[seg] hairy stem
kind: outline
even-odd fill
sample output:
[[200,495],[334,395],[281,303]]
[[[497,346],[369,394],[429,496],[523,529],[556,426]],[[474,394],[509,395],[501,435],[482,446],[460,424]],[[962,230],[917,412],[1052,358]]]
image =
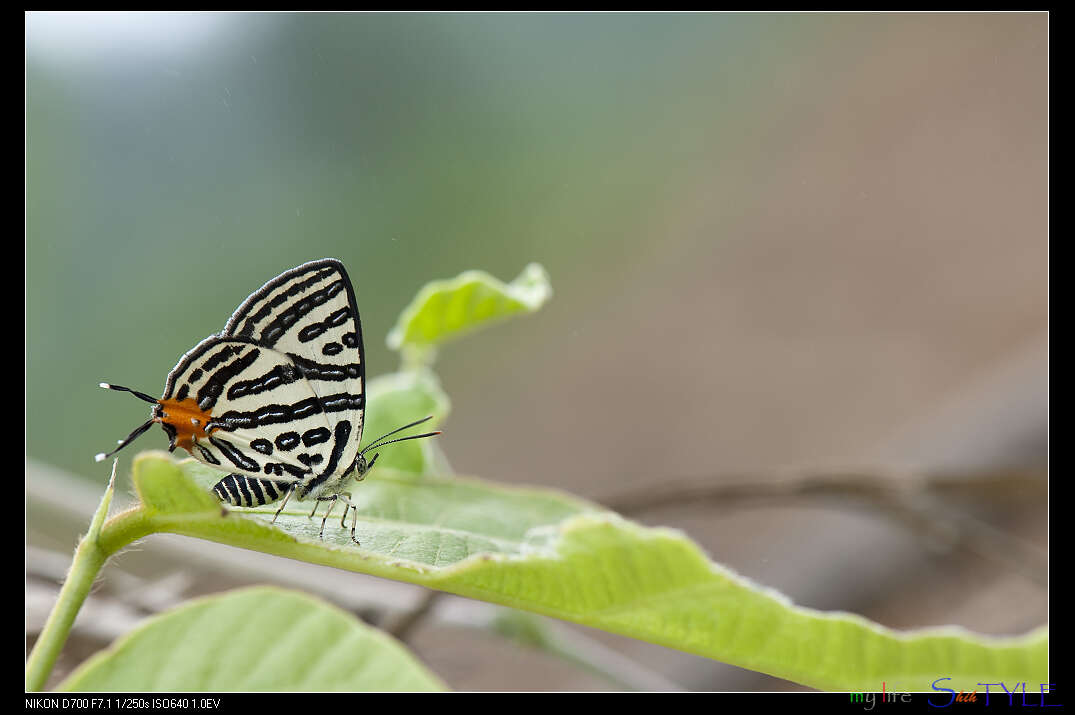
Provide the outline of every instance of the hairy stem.
[[71,568],[60,592],[57,602],[37,640],[27,662],[26,671],[26,691],[41,691],[60,653],[78,613],[107,557],[98,547],[95,541],[86,536],[78,546]]
[[140,508],[131,509],[104,523],[113,497],[116,466],[115,462],[109,485],[91,522],[90,529],[77,546],[71,566],[55,604],[27,660],[25,686],[27,691],[40,691],[44,686],[66,641],[77,616],[101,569],[110,556],[124,546],[152,531],[144,509]]

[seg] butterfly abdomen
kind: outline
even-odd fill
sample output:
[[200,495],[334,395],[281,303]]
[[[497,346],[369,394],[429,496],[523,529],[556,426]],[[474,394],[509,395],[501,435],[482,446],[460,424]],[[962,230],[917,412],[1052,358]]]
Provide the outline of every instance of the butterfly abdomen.
[[213,487],[213,491],[222,502],[243,507],[258,506],[274,502],[284,496],[291,487],[289,483],[263,479],[252,478],[237,474],[230,474],[222,479]]

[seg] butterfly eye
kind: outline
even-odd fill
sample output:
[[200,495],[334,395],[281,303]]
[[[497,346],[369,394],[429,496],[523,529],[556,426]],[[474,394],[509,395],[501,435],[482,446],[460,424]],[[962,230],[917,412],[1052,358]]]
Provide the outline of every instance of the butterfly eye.
[[361,463],[360,467],[361,467],[360,471],[357,477],[357,481],[362,481],[372,468],[374,464],[379,456],[379,453],[375,453],[372,459],[367,464],[364,458],[360,456]]

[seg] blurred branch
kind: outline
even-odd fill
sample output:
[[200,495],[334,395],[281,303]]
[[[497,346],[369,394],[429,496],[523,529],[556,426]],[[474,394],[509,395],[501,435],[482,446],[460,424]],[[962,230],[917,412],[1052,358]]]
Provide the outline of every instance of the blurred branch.
[[414,630],[427,615],[431,612],[437,601],[444,593],[428,589],[424,597],[417,605],[402,613],[388,619],[380,627],[399,640],[406,643]]
[[520,645],[566,661],[611,683],[626,691],[683,691],[682,687],[658,673],[586,636],[578,634],[563,625],[530,613],[502,607],[489,607],[469,612],[465,618],[445,618],[443,614],[434,614],[437,605],[451,596],[442,592],[429,590],[423,600],[412,609],[393,618],[379,627],[405,643],[419,624],[428,617],[492,633]]
[[604,679],[625,690],[660,692],[681,692],[684,688],[652,670],[590,638],[581,635],[541,616],[513,609],[500,608],[494,618],[486,627],[501,636],[520,644],[560,658]]
[[776,480],[760,476],[723,477],[710,483],[661,481],[659,489],[651,487],[622,492],[599,501],[609,509],[628,516],[668,508],[741,508],[755,502],[767,504],[821,500],[843,508],[853,501],[871,508],[900,523],[944,551],[957,548],[997,562],[1043,586],[1047,585],[1048,554],[1041,548],[954,507],[951,502],[974,500],[1006,508],[1015,500],[1037,500],[1044,505],[1047,495],[1047,476],[1039,471],[1008,470],[989,473],[920,475],[870,473],[798,474]]

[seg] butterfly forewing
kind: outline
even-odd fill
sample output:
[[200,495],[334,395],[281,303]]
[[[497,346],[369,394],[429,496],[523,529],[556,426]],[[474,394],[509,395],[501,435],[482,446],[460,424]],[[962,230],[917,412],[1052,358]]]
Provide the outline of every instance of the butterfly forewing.
[[[323,393],[318,382],[333,382],[341,389],[330,391],[355,396],[364,394],[364,361],[360,322],[352,284],[342,264],[333,258],[303,264],[276,277],[250,296],[233,314],[224,330],[223,335],[252,339],[260,345],[287,354],[309,375],[318,376],[313,386],[318,395]],[[362,431],[363,411],[347,416],[354,429],[356,454]]]
[[302,265],[282,274],[254,293],[236,310],[222,334],[208,338],[186,354],[168,376],[162,407],[207,423],[205,433],[194,432],[184,443],[184,420],[177,445],[187,447],[194,457],[215,467],[302,482],[304,493],[351,466],[358,452],[364,416],[364,370],[360,325],[351,282],[340,262],[328,259]]

